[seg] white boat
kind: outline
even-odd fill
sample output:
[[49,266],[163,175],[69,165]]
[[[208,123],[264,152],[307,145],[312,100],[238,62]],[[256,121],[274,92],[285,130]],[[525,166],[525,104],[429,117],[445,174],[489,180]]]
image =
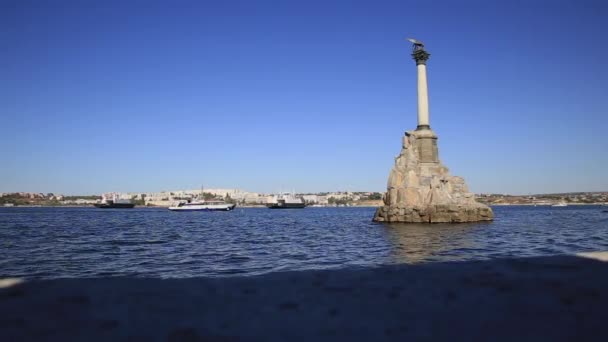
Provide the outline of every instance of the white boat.
[[564,207],[568,206],[568,204],[564,202],[559,202],[561,203],[553,204],[552,207]]
[[175,206],[167,208],[172,211],[229,211],[235,208],[236,204],[227,203],[221,200],[202,200],[198,201],[184,201],[180,202]]
[[205,200],[204,198],[205,196],[204,189],[201,185],[200,195],[194,198],[183,201],[178,202],[177,206],[172,206],[167,209],[174,211],[229,211],[235,208],[236,204],[227,203],[224,201],[219,199],[215,199]]

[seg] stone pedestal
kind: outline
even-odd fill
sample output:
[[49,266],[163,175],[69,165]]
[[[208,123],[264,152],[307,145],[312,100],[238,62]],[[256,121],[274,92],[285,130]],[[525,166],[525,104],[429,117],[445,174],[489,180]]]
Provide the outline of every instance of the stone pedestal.
[[493,220],[493,211],[487,206],[476,202],[473,194],[469,192],[463,178],[449,175],[449,169],[440,163],[438,156],[437,137],[431,129],[425,128],[406,132],[403,142],[401,153],[395,158],[395,164],[390,173],[388,181],[387,191],[384,196],[384,206],[377,209],[373,221],[382,222],[409,222],[432,223],[487,221]]
[[439,163],[437,141],[437,137],[433,131],[429,128],[420,129],[420,125],[416,132],[416,136],[418,147],[418,158],[421,163]]

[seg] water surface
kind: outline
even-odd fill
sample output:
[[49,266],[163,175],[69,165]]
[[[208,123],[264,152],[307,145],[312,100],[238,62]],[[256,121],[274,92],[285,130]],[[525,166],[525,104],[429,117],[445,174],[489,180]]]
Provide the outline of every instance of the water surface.
[[17,276],[36,278],[116,276],[176,277],[251,275],[275,271],[334,268],[354,266],[372,266],[388,264],[471,260],[546,255],[602,250],[608,250],[608,213],[605,207],[593,206],[545,207],[494,207],[495,222],[451,225],[385,224],[372,223],[374,208],[313,208],[286,210],[239,208],[231,212],[173,212],[158,208],[137,208],[129,210],[86,208],[0,208],[0,277]]

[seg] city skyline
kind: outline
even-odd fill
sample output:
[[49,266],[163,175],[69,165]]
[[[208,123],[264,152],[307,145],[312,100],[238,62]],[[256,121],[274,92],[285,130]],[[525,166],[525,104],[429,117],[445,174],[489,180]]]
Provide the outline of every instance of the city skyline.
[[135,3],[74,4],[2,4],[0,37],[7,49],[1,58],[0,103],[0,165],[0,192],[33,192],[79,194],[111,192],[153,192],[168,189],[196,189],[203,183],[215,188],[236,188],[268,194],[283,189],[312,193],[326,191],[384,191],[392,159],[399,151],[402,132],[416,128],[416,69],[406,37],[411,36],[424,40],[432,54],[428,67],[431,124],[440,137],[440,157],[454,175],[465,177],[472,192],[522,194],[606,191],[608,102],[603,93],[608,73],[603,61],[608,57],[608,47],[597,39],[608,27],[604,20],[608,7],[600,1],[544,2],[529,4],[463,2],[456,4],[444,3],[352,2],[312,3],[304,5],[236,2],[234,6],[195,2],[155,3],[143,8]]

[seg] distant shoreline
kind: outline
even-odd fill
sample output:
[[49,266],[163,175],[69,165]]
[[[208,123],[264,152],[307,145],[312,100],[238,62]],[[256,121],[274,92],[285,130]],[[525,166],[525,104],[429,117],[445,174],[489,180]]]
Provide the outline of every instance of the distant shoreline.
[[[96,208],[92,205],[17,205],[13,206],[0,206],[0,208],[38,208],[42,207],[47,208]],[[379,206],[369,205],[361,205],[339,206],[320,206],[308,206],[305,208],[352,208],[356,207],[361,208],[365,207],[370,208],[376,208]],[[149,206],[137,205],[133,208],[167,209],[170,205],[164,206],[157,206],[151,205]],[[266,205],[237,205],[236,209],[237,208],[266,208]]]
[[[42,208],[40,207],[49,208],[96,208],[92,205],[17,205],[13,206],[0,206],[0,208]],[[493,203],[487,204],[491,207],[516,206],[550,207],[551,207],[555,204],[544,204],[522,203]],[[307,206],[307,208],[376,208],[380,205],[373,205],[365,204],[363,205],[335,206],[327,206],[319,205]],[[608,206],[608,203],[604,202],[598,202],[594,203],[567,203],[567,206]],[[166,209],[170,206],[156,206],[152,205],[148,206],[136,205],[134,208]],[[266,205],[237,205],[237,208],[266,208]]]
[[[546,206],[550,207],[554,205],[555,204],[544,204],[524,203],[493,203],[488,205],[493,206]],[[594,203],[567,203],[567,206],[603,206],[608,205],[608,203],[604,202],[596,202]]]

